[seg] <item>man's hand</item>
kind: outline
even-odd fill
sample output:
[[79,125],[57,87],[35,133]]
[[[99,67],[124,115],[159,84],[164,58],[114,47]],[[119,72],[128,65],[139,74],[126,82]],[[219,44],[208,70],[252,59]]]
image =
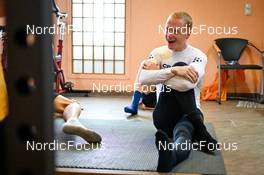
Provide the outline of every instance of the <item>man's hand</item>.
[[143,69],[150,70],[159,70],[160,68],[159,64],[154,63],[153,60],[148,59],[147,61],[146,59],[143,65]]
[[193,83],[196,83],[198,80],[198,74],[192,66],[174,66],[176,67],[172,67],[171,72],[176,75],[180,76],[188,80]]

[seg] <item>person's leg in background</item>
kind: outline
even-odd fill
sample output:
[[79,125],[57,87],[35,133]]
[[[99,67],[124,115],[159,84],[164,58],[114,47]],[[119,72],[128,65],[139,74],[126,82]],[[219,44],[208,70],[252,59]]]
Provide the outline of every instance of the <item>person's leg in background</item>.
[[75,101],[67,98],[60,95],[58,95],[54,100],[54,104],[55,112],[56,116],[58,116],[62,117],[65,121],[64,125],[63,126],[63,131],[67,134],[77,135],[81,137],[88,142],[101,142],[102,139],[100,135],[93,131],[87,128],[79,122],[79,117],[81,113],[81,108],[79,104]]
[[129,113],[133,115],[136,115],[138,112],[138,106],[143,93],[151,91],[151,87],[147,87],[147,89],[144,89],[146,86],[143,87],[139,81],[139,77],[143,68],[145,61],[146,60],[142,61],[139,67],[136,78],[134,84],[134,91],[132,97],[131,104],[125,107],[124,108],[124,112]]
[[143,64],[144,60],[140,65],[138,71],[134,84],[134,91],[132,97],[131,104],[127,106],[124,107],[124,112],[129,113],[133,115],[136,115],[138,112],[138,107],[142,94],[141,88],[140,87],[139,78],[141,71],[143,68]]

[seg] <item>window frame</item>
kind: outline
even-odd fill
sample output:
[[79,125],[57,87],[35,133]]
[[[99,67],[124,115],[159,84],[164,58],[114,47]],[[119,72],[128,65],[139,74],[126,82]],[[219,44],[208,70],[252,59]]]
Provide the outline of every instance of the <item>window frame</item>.
[[[95,4],[94,2],[88,3],[84,3],[83,1],[80,3],[74,3],[77,4],[82,4],[82,17],[73,17],[73,3],[74,2],[70,1],[71,7],[71,14],[69,17],[72,25],[73,19],[74,18],[78,18],[82,19],[82,31],[71,31],[70,50],[71,48],[71,70],[71,75],[94,75],[105,76],[110,75],[119,76],[123,76],[127,74],[127,57],[126,59],[127,51],[127,42],[126,44],[127,38],[127,4],[129,0],[123,0],[126,2],[122,3],[115,3],[117,2],[109,3],[104,3],[103,1],[103,4],[115,4],[124,4],[124,17],[115,17],[115,8],[114,11],[114,16],[112,17],[101,17],[104,19],[110,18],[111,19],[124,19],[124,30],[123,32],[112,30],[114,31],[110,32],[114,34],[114,41],[113,45],[105,45],[104,43],[101,45],[85,45],[84,42],[83,35],[88,31],[84,31],[83,20],[85,18],[90,18],[94,19],[97,17],[83,17],[84,15],[84,4]],[[103,56],[102,63],[102,73],[95,73],[95,62],[94,53],[95,47],[102,47],[103,49]],[[80,32],[82,36],[82,44],[80,45],[73,45],[73,33],[76,32]],[[121,33],[125,36],[123,41],[125,43],[121,46],[115,44],[115,34],[117,33]],[[80,46],[82,50],[82,58],[80,59],[74,59],[74,51],[73,53],[74,46]],[[113,59],[111,60],[105,59],[105,47],[113,47]],[[92,47],[92,52],[93,58],[91,59],[85,59],[84,56],[84,47]],[[121,48],[119,47],[123,48],[124,58],[125,59],[121,60],[116,59],[116,48]],[[74,61],[78,60],[77,61],[81,60],[82,72],[74,72]],[[113,66],[112,69],[112,73],[107,73],[105,72],[106,68],[105,67],[105,63],[108,61],[112,61]],[[92,72],[85,72],[85,61],[92,61]],[[123,73],[116,73],[116,62],[120,62],[123,63]],[[93,27],[93,31],[91,31],[94,39],[94,25]],[[111,33],[103,31],[103,34],[107,33]],[[115,20],[114,22],[114,28],[115,26]]]

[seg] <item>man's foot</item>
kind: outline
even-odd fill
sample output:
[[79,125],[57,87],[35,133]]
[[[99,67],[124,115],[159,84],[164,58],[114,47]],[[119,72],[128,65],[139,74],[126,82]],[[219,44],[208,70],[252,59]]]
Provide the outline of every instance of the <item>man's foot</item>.
[[141,98],[141,92],[140,92],[136,90],[133,94],[131,105],[127,106],[124,108],[124,112],[129,113],[133,115],[136,115],[138,111],[138,108],[139,102]]
[[172,140],[168,137],[166,133],[161,130],[158,130],[156,133],[156,139],[155,143],[158,150],[159,155],[158,162],[157,171],[160,172],[170,172],[176,164],[176,159],[173,150],[169,150],[168,145],[170,143],[172,143]]
[[124,112],[129,113],[133,115],[136,115],[138,112],[138,107],[133,107],[131,104],[130,106],[126,106],[124,109]]
[[91,130],[88,129],[79,122],[79,120],[75,119],[70,119],[72,120],[68,120],[65,124],[64,122],[63,128],[63,132],[67,134],[75,135],[79,136],[88,142],[101,142],[102,140],[101,136],[95,132]]

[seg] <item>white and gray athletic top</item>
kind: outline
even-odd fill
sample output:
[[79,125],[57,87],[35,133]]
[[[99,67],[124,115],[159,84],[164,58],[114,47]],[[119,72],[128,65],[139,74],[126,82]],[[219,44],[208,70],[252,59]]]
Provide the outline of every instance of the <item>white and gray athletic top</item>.
[[[173,89],[180,91],[186,91],[194,88],[197,107],[200,108],[200,94],[203,80],[205,72],[205,68],[207,63],[207,56],[200,50],[191,46],[192,45],[188,45],[183,51],[173,51],[168,48],[168,46],[163,46],[155,49],[150,53],[149,58],[154,62],[160,65],[161,70],[142,70],[140,74],[139,80],[141,84],[150,85],[164,84],[169,86]],[[178,62],[183,62],[194,67],[194,68],[198,73],[199,77],[197,83],[194,84],[187,80],[182,77],[176,76],[171,73],[171,67]]]

